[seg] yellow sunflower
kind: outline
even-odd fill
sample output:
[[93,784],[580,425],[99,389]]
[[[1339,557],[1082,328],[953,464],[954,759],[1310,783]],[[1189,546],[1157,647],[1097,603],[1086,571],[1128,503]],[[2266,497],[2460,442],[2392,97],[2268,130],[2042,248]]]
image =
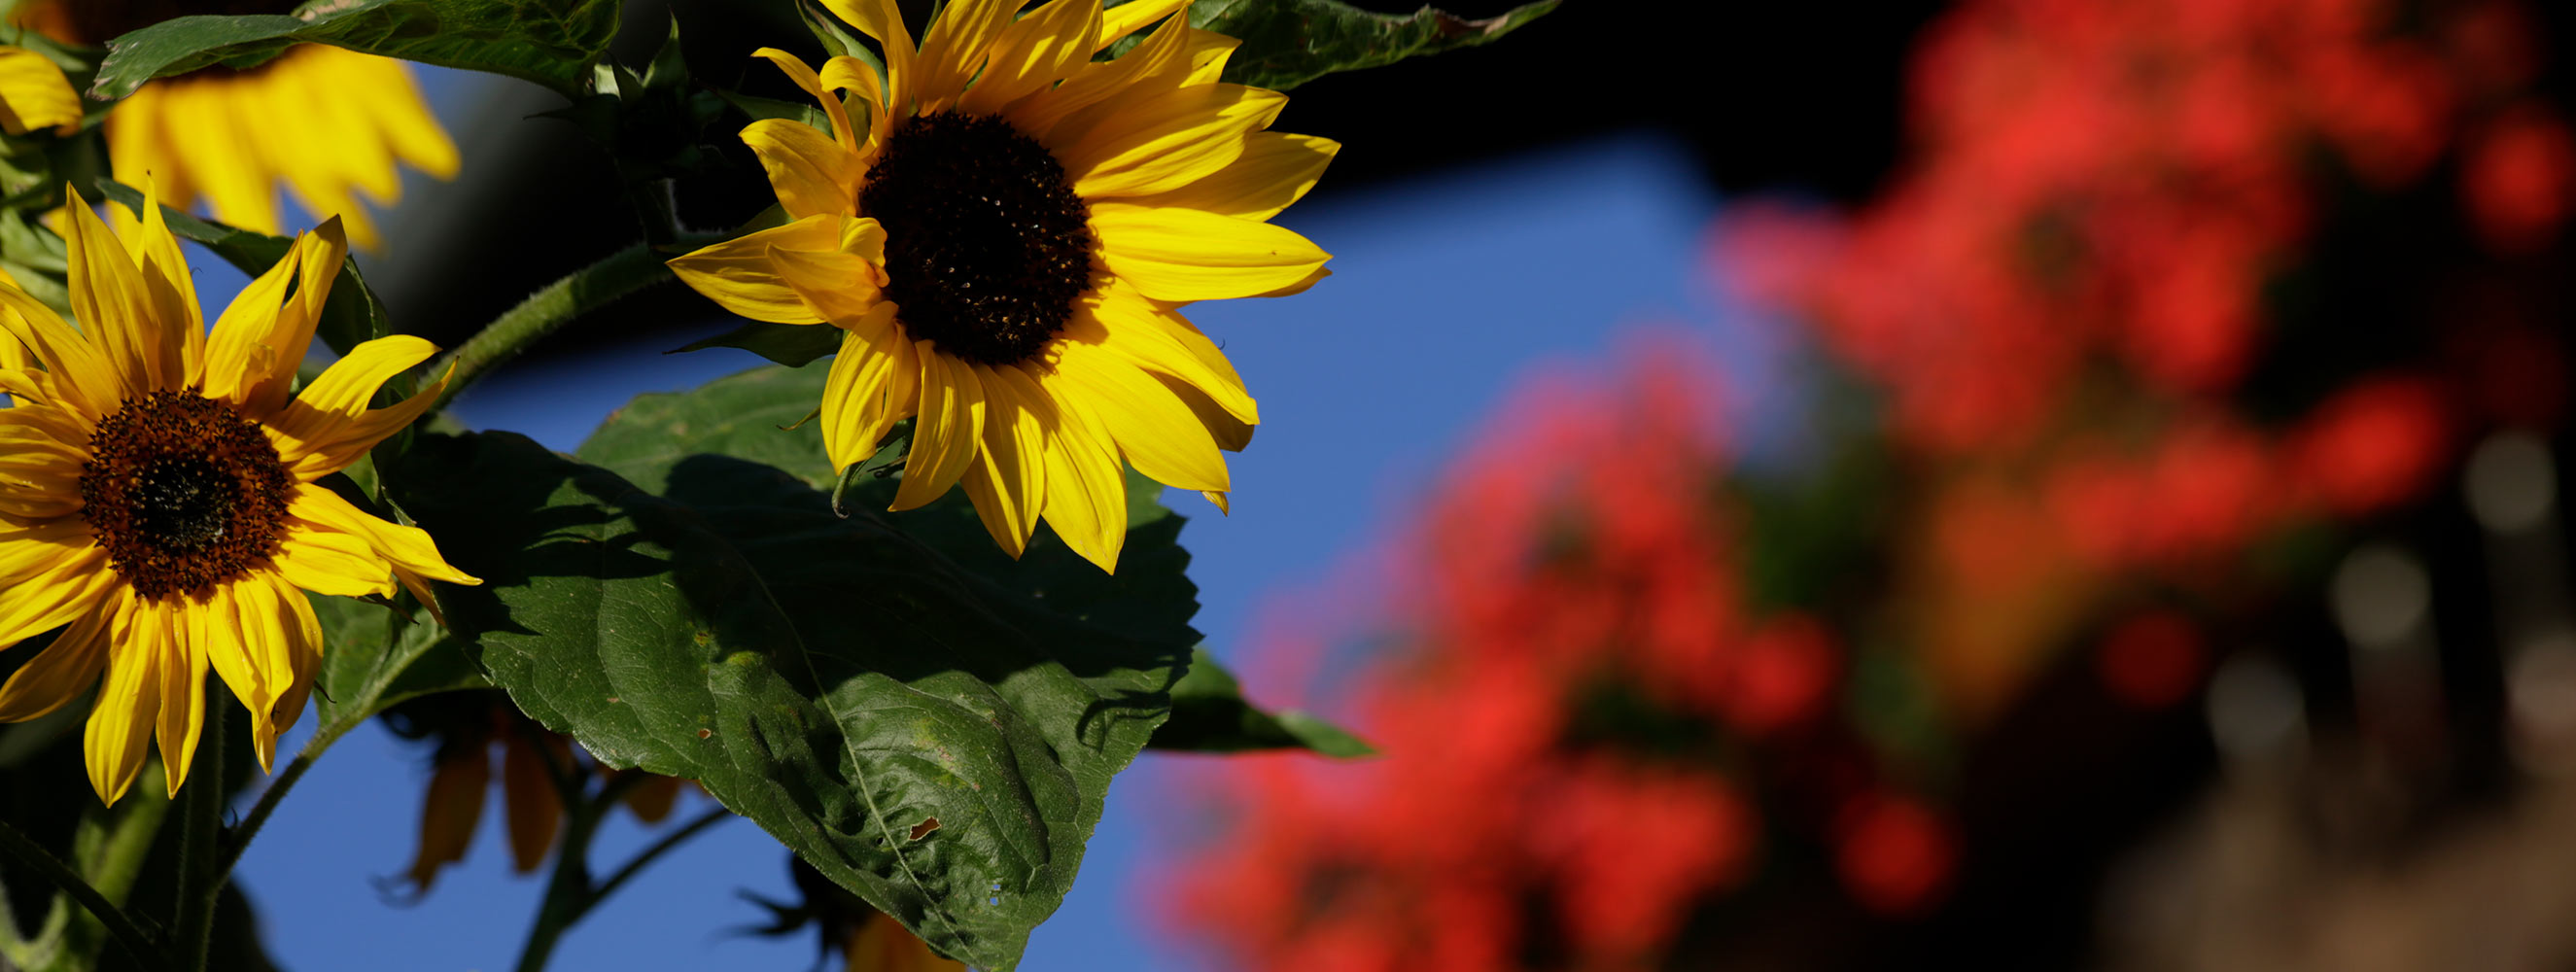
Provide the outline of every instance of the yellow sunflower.
[[138,776],[148,739],[156,733],[171,792],[185,779],[202,724],[205,674],[209,666],[252,713],[259,763],[269,766],[277,735],[300,715],[323,649],[320,628],[303,590],[339,596],[391,595],[397,579],[426,598],[424,579],[479,583],[443,561],[427,533],[370,516],[315,480],[345,467],[430,407],[445,379],[394,407],[368,408],[378,386],[437,350],[416,336],[386,337],[360,345],[289,399],[289,391],[347,248],[336,219],[298,238],[288,256],[248,285],[208,334],[185,262],[149,195],[138,232],[122,244],[74,192],[67,241],[71,306],[84,329],[75,331],[41,303],[0,278],[0,326],[32,352],[38,368],[0,369],[0,387],[16,404],[0,411],[0,648],[60,627],[53,641],[0,686],[0,722],[44,716],[99,685],[84,744],[89,776],[102,801],[115,803]]
[[[202,197],[221,222],[274,235],[282,230],[277,182],[284,180],[307,213],[340,213],[350,238],[369,251],[379,248],[379,237],[355,193],[388,207],[401,198],[398,161],[443,180],[453,177],[460,165],[457,149],[424,102],[409,68],[398,60],[306,43],[250,70],[213,67],[148,83],[109,113],[105,128],[113,176],[130,185],[156,179],[174,207],[188,210]],[[171,17],[195,14],[290,13],[298,0],[38,0],[22,14],[39,31],[66,42],[94,45]]]
[[[1310,189],[1339,146],[1327,139],[1264,131],[1286,102],[1281,93],[1217,81],[1235,40],[1186,26],[1183,0],[1140,0],[1103,11],[1096,0],[1052,0],[1020,16],[1020,0],[953,0],[916,49],[891,0],[825,0],[825,6],[882,45],[885,76],[854,57],[835,57],[818,73],[782,50],[759,51],[820,102],[833,131],[787,120],[761,120],[743,129],[791,222],[671,260],[680,278],[736,314],[773,323],[835,325],[845,331],[820,409],[829,455],[839,469],[869,457],[895,421],[916,419],[894,510],[918,507],[962,483],[992,537],[1017,557],[1042,516],[1082,556],[1113,570],[1127,524],[1120,461],[1165,484],[1202,491],[1222,506],[1230,486],[1221,451],[1242,449],[1258,419],[1254,402],[1220,351],[1178,311],[1190,301],[1295,293],[1323,276],[1328,255],[1298,234],[1265,222]],[[1108,45],[1168,16],[1171,21],[1116,60],[1094,61]]]
[[49,130],[66,135],[76,128],[83,114],[81,100],[58,65],[38,52],[15,46],[0,46],[0,130],[10,135],[23,135],[32,131]]

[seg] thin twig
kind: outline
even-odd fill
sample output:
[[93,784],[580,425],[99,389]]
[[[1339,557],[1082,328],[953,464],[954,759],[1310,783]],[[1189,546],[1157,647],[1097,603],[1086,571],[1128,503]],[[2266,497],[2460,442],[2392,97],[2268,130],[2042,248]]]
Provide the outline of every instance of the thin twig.
[[653,860],[668,852],[699,832],[725,819],[735,816],[730,810],[718,805],[669,834],[641,852],[613,873],[592,892],[588,907],[595,907]]

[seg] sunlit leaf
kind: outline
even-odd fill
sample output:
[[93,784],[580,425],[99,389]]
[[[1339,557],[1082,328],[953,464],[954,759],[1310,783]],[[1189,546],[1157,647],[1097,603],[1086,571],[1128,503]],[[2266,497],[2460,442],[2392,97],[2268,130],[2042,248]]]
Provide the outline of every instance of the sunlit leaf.
[[164,21],[113,39],[90,90],[91,98],[123,99],[148,80],[216,65],[244,69],[264,62],[296,43],[315,42],[436,65],[502,74],[540,83],[573,98],[585,92],[592,68],[618,28],[618,0],[343,0],[307,5],[304,15],[186,16]]
[[487,580],[483,587],[441,587],[451,623],[477,637],[480,662],[520,708],[552,730],[571,734],[605,764],[694,779],[731,809],[754,820],[826,875],[902,921],[943,952],[985,969],[1016,964],[1030,929],[1054,910],[1071,883],[1111,781],[1164,719],[1186,652],[1131,636],[1135,617],[1078,618],[1051,610],[1055,603],[980,578],[869,513],[837,517],[814,485],[780,470],[727,455],[693,454],[660,469],[658,497],[612,472],[555,455],[519,436],[425,436],[385,474],[391,493],[435,535],[451,561]]

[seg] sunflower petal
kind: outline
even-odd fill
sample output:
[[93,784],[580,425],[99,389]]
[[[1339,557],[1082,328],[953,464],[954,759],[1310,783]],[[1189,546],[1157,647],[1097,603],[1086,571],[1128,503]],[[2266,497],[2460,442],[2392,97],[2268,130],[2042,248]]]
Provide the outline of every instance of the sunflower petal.
[[845,327],[855,326],[884,304],[881,290],[873,281],[879,278],[875,263],[859,255],[845,252],[801,251],[772,248],[767,254],[772,271],[807,306],[831,323]]
[[1160,319],[1177,313],[1163,309],[1121,287],[1109,287],[1077,304],[1064,332],[1066,338],[1107,349],[1152,374],[1194,388],[1239,421],[1248,425],[1258,423],[1257,406],[1232,368],[1210,347],[1214,363],[1177,337],[1174,330]]
[[76,620],[0,686],[0,723],[29,721],[47,715],[87,693],[97,682],[105,666],[108,650],[107,636],[114,613],[103,603]]
[[161,623],[171,624],[170,635],[161,641],[159,682],[163,689],[156,734],[163,761],[168,795],[174,797],[188,775],[202,733],[206,665],[203,653],[210,649],[239,650],[238,639],[226,633],[224,645],[211,645],[206,605],[175,598],[165,601],[160,614]]
[[900,114],[905,112],[915,82],[911,77],[915,72],[915,45],[893,0],[819,0],[823,5],[841,20],[880,42],[887,81],[884,104],[888,111]]
[[0,274],[0,323],[45,370],[41,384],[49,384],[57,402],[91,419],[111,413],[125,397],[105,355],[87,336],[67,325],[57,314],[18,287],[6,274]]
[[139,397],[150,391],[180,386],[185,376],[180,322],[165,322],[156,318],[141,271],[77,190],[67,188],[70,232],[66,237],[69,288],[74,316],[104,355],[126,397]]
[[1058,402],[1070,402],[1097,417],[1128,463],[1151,479],[1184,489],[1227,491],[1230,487],[1222,455],[1207,428],[1169,389],[1127,361],[1101,349],[1078,342],[1061,342],[1063,353],[1053,376],[1060,383],[1055,390]]
[[103,680],[86,725],[84,747],[88,775],[101,801],[111,806],[126,793],[139,773],[162,703],[159,655],[172,632],[149,605],[129,600],[121,604]]
[[[1107,101],[1137,91],[1159,91],[1177,82],[1187,69],[1187,31],[1157,31],[1126,54],[1108,62],[1092,62],[1084,65],[1059,85],[1022,98],[1004,111],[1010,123],[1048,145],[1061,144],[1053,135],[1053,129],[1075,115]],[[1115,30],[1118,12],[1132,7],[1159,4],[1161,0],[1139,0],[1109,10],[1104,33]]]
[[[339,220],[333,217],[297,239],[292,294],[245,290],[220,319],[208,356],[209,372],[232,360],[239,360],[244,371],[232,399],[253,417],[271,416],[284,407],[300,366],[312,340],[330,289],[347,257],[348,240]],[[244,300],[263,300],[278,299],[273,314],[264,303],[254,303],[239,321],[245,332],[234,338],[223,333]],[[235,340],[242,342],[237,351],[225,345]]]
[[0,47],[0,129],[13,136],[49,128],[61,136],[75,132],[83,116],[83,104],[61,68],[43,54],[21,47]]
[[1126,532],[1127,510],[1123,469],[1108,437],[1075,410],[1058,403],[1058,421],[1053,425],[1045,455],[1047,488],[1044,518],[1069,547],[1104,570],[1114,572]]
[[1241,156],[1219,172],[1175,189],[1131,201],[1144,206],[1185,208],[1256,221],[1266,221],[1301,198],[1312,188],[1341,146],[1334,140],[1313,136],[1264,131],[1247,135]]
[[740,135],[764,167],[776,197],[791,219],[820,215],[847,215],[853,212],[858,164],[851,150],[804,123],[786,119],[760,119],[743,128]]
[[821,429],[834,470],[840,471],[873,455],[889,429],[917,407],[921,365],[913,346],[893,327],[894,305],[884,302],[858,326],[846,333],[827,380],[820,409]]
[[945,107],[964,92],[968,82],[983,70],[994,45],[1020,5],[1019,0],[950,0],[935,17],[922,40],[915,81],[908,87],[923,114]]
[[[277,362],[287,357],[287,351],[270,341],[291,285],[299,277],[302,260],[318,255],[322,240],[300,236],[283,258],[244,287],[220,315],[209,341],[200,378],[204,396],[239,402],[245,385],[275,372]],[[294,350],[298,364],[304,349]]]
[[266,424],[293,476],[307,482],[352,464],[364,451],[409,424],[436,402],[448,379],[443,375],[398,404],[370,411],[367,406],[385,381],[435,354],[435,346],[415,336],[399,335],[366,341],[330,367]]
[[1163,193],[1217,174],[1242,157],[1248,134],[1268,126],[1287,102],[1285,94],[1234,84],[1210,84],[1181,88],[1159,97],[1119,104],[1117,113],[1103,115],[1086,125],[1078,120],[1059,127],[1053,141],[1078,194],[1087,200]]
[[792,324],[821,324],[826,319],[781,279],[768,254],[773,251],[831,252],[841,250],[850,220],[847,216],[816,215],[721,242],[670,260],[667,264],[685,284],[735,314],[758,321]]
[[1102,17],[1096,0],[1052,0],[1007,25],[995,43],[992,59],[957,106],[964,113],[984,115],[995,114],[1011,102],[1045,88],[1087,63],[1097,48]]
[[293,524],[335,532],[360,540],[373,556],[423,577],[463,585],[477,585],[482,581],[446,563],[429,534],[418,528],[388,522],[359,509],[328,488],[309,483],[299,484],[289,502],[288,513]]
[[122,588],[103,548],[93,546],[67,550],[49,543],[39,546],[51,558],[36,569],[12,578],[5,588],[0,588],[0,645],[13,645],[25,638],[74,622],[113,590]]
[[1044,455],[1047,444],[1046,428],[1057,421],[1051,401],[1030,377],[1017,366],[974,366],[987,400],[982,449],[963,481],[981,521],[1000,546],[1015,559],[1024,552],[1028,538],[1033,534],[1044,506],[1046,487]]
[[919,507],[941,496],[962,477],[973,461],[982,437],[986,406],[984,394],[973,366],[938,351],[932,341],[917,342],[915,351],[922,368],[915,425],[905,470],[890,510],[900,511]]
[[1098,46],[1104,49],[1117,41],[1186,7],[1191,0],[1133,0],[1131,2],[1108,8],[1102,14],[1103,25]]
[[1091,224],[1100,241],[1100,258],[1107,268],[1147,297],[1173,302],[1249,296],[1307,280],[1330,256],[1296,233],[1278,226],[1187,209],[1156,209],[1117,203],[1093,204]]

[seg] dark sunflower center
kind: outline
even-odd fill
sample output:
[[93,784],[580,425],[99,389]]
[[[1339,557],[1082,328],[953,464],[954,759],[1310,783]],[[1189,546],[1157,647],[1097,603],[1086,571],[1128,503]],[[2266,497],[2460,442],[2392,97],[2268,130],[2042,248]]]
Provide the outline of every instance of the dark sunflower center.
[[276,450],[257,424],[193,389],[157,392],[131,400],[96,426],[80,483],[84,517],[93,526],[114,567],[146,599],[196,590],[238,578],[273,555],[284,523],[291,481]]
[[287,14],[300,5],[300,0],[54,0],[54,4],[73,35],[65,39],[89,45],[100,45],[113,38],[140,28],[181,16],[208,14],[234,15],[253,14]]
[[899,317],[913,338],[933,341],[948,354],[979,364],[1008,364],[1031,360],[1068,321],[1076,299],[1090,288],[1092,239],[1086,205],[1073,190],[1063,167],[1046,148],[996,117],[942,112],[915,118],[889,138],[859,198],[859,213],[879,220],[886,232],[887,297],[899,304]]

